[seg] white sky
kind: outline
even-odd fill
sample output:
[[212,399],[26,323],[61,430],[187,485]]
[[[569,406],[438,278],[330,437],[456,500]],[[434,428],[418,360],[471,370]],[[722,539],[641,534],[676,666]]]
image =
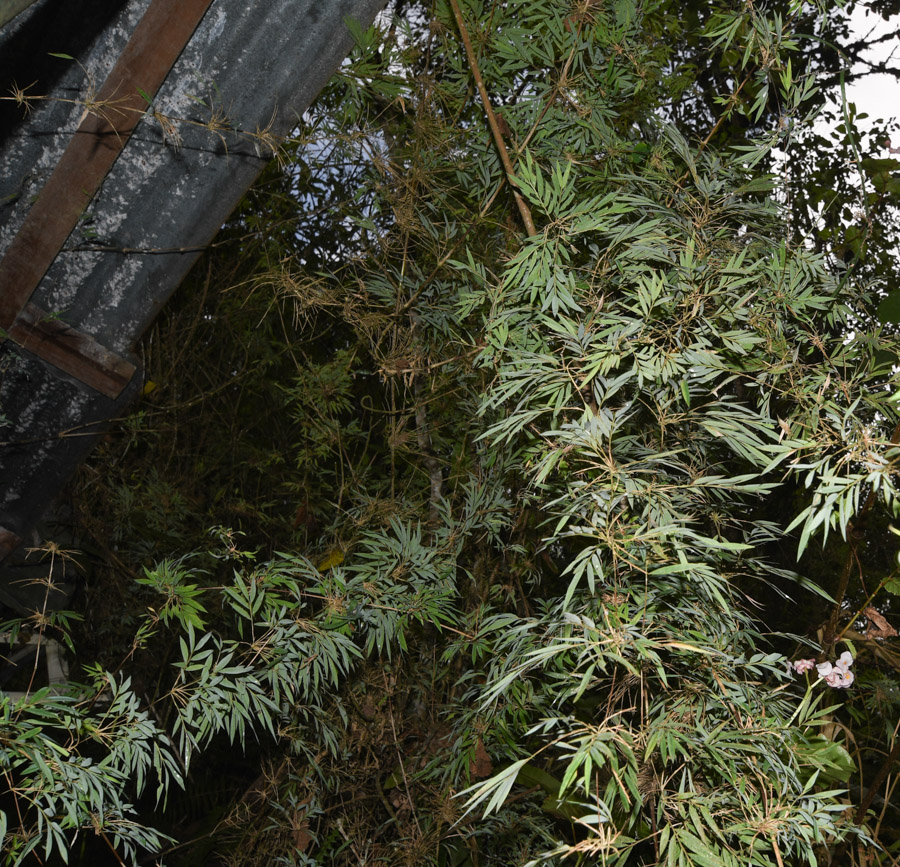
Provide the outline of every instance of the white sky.
[[[869,118],[859,123],[862,128],[869,128],[873,122],[879,119],[896,121],[900,116],[900,82],[888,75],[871,75],[846,87],[848,101],[856,104],[858,112],[868,114]],[[877,15],[870,14],[867,9],[857,7],[852,16],[853,30],[860,38],[867,37],[874,38],[894,28]],[[900,41],[890,40],[875,45],[868,51],[869,59],[874,62],[891,59],[891,66],[900,67]],[[894,146],[900,146],[900,141],[893,141]],[[836,100],[840,99],[839,89],[836,94]]]

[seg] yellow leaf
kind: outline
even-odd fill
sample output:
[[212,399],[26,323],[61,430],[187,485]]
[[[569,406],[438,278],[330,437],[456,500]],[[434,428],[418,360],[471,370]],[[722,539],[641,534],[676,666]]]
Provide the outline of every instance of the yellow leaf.
[[327,554],[324,557],[317,565],[316,567],[320,572],[324,572],[333,567],[341,565],[344,559],[344,553],[339,549],[335,548]]

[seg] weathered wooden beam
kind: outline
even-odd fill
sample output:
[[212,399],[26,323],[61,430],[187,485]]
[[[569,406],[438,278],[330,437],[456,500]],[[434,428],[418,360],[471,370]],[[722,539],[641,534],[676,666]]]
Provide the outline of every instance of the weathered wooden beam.
[[103,346],[92,337],[74,328],[31,303],[27,303],[8,331],[9,337],[25,349],[73,376],[95,390],[111,398],[116,398],[128,384],[136,369],[134,364]]
[[130,137],[147,107],[142,90],[152,99],[212,0],[154,0],[143,17],[119,59],[96,96],[90,97],[83,120],[0,262],[0,326],[8,330],[53,261]]
[[102,346],[90,336],[71,328],[60,328],[34,307],[28,315],[26,305],[125,146],[155,95],[213,0],[153,0],[97,95],[89,95],[81,124],[0,261],[0,327],[9,338],[58,368],[113,398],[117,396],[128,382],[121,375],[134,373],[134,365]]

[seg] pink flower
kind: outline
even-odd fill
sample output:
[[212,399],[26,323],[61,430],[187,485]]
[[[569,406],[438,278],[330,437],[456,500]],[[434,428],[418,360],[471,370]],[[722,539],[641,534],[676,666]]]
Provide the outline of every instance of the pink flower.
[[812,670],[815,666],[815,659],[801,659],[793,662],[792,665],[796,673],[800,674],[806,671]]
[[823,662],[815,666],[820,678],[826,678],[832,674],[834,667],[831,662]]
[[852,684],[855,679],[853,673],[848,670],[854,660],[849,652],[845,651],[834,665],[828,662],[821,663],[815,666],[820,678],[824,679],[826,683],[834,688],[847,688]]
[[835,667],[841,670],[845,675],[849,673],[849,668],[853,663],[853,659],[851,653],[848,651],[844,651],[841,655],[835,665]]
[[848,688],[852,683],[854,679],[853,673],[848,671],[845,673],[836,667],[831,673],[824,678],[826,683],[834,688]]

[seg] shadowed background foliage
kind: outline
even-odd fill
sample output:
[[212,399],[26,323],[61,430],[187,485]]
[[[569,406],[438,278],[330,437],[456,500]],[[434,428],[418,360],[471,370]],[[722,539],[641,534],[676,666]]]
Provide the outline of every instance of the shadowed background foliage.
[[[111,433],[70,487],[85,572],[70,630],[78,691],[73,702],[7,710],[10,787],[37,779],[47,792],[67,762],[38,766],[61,743],[88,779],[104,761],[116,770],[68,825],[61,795],[47,812],[86,862],[115,846],[125,858],[171,848],[166,864],[406,864],[732,864],[893,863],[899,849],[893,771],[897,758],[896,552],[894,510],[896,324],[881,306],[896,286],[897,164],[884,149],[888,123],[862,134],[848,104],[832,139],[810,130],[809,119],[858,46],[841,9],[798,4],[482,2],[394,3],[342,68],[141,344],[147,378],[140,406]],[[850,648],[857,680],[846,692],[788,672],[790,659],[833,660]],[[11,859],[46,828],[28,810],[6,845]],[[24,733],[30,718],[48,733],[43,743]],[[155,840],[125,818],[173,836]],[[500,153],[514,162],[516,182],[508,182]],[[135,779],[142,748],[149,786]]]

